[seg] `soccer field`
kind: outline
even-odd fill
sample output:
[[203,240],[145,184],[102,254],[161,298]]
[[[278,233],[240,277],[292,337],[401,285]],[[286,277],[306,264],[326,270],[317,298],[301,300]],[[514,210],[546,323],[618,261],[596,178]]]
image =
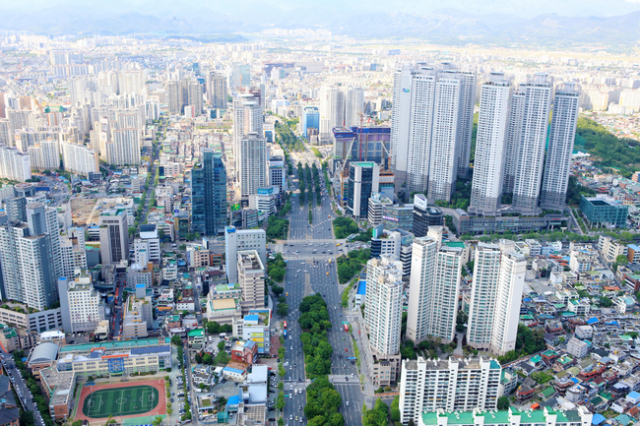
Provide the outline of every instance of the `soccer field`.
[[123,416],[143,414],[154,409],[157,405],[159,401],[159,393],[157,389],[151,386],[140,386],[98,390],[90,394],[85,400],[82,409],[84,415],[91,418],[105,418],[110,415],[115,416]]

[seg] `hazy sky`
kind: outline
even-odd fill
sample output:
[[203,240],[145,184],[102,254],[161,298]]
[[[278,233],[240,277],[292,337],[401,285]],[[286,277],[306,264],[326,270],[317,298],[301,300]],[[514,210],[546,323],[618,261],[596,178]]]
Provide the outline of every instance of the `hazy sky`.
[[501,13],[527,17],[533,17],[541,14],[554,13],[565,16],[610,16],[621,15],[640,10],[640,0],[255,0],[241,0],[237,1],[221,0],[121,0],[1,0],[0,9],[18,12],[36,12],[42,9],[71,7],[84,9],[96,13],[117,14],[134,12],[155,15],[171,13],[180,14],[204,8],[226,14],[241,20],[241,14],[248,9],[252,12],[260,11],[271,12],[278,9],[284,10],[301,9],[305,10],[318,8],[336,13],[346,10],[355,11],[360,10],[372,12],[396,12],[413,13],[421,15],[443,9],[454,9],[475,14]]

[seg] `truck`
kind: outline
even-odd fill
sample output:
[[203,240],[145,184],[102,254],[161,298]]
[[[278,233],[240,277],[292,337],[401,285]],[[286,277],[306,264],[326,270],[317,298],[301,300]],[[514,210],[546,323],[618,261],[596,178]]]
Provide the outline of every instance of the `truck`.
[[349,332],[349,329],[348,324],[343,324],[343,327],[345,332]]
[[287,329],[287,322],[285,321],[283,321],[284,329]]

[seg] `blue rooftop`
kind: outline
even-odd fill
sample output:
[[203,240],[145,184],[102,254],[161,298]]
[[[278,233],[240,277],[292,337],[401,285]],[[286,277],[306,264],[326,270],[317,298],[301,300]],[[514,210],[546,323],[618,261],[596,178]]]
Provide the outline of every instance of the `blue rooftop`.
[[607,322],[606,325],[612,325],[617,326],[620,324],[617,321],[613,320],[614,321]]
[[633,399],[635,399],[640,398],[640,393],[633,391],[627,395],[627,396]]
[[360,280],[359,283],[357,291],[358,296],[359,295],[365,295],[366,293],[366,280]]
[[640,247],[638,247],[638,246],[634,244],[631,244],[627,246],[629,248],[635,251],[640,251]]
[[259,316],[257,315],[245,315],[244,320],[247,321],[259,321]]
[[239,395],[233,395],[228,398],[227,403],[226,405],[229,406],[238,405],[240,401],[240,399]]
[[526,298],[522,301],[526,302],[530,302],[533,300],[530,298]]
[[594,317],[587,320],[587,324],[591,325],[592,324],[598,323],[599,322],[598,318]]
[[605,421],[607,419],[601,414],[597,413],[593,415],[592,420],[592,424],[594,425],[598,425]]
[[241,370],[229,367],[225,367],[224,370],[233,373],[240,374],[245,373]]

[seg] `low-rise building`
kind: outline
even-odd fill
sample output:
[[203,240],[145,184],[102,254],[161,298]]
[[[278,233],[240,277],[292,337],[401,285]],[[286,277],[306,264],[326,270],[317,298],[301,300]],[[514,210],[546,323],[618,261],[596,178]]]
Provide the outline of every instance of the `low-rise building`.
[[54,367],[44,369],[40,370],[40,378],[49,401],[49,409],[51,417],[55,421],[66,420],[73,409],[74,403],[74,394],[76,382],[76,373],[72,371],[66,372],[60,372]]
[[569,340],[567,344],[566,351],[570,354],[575,356],[579,358],[586,356],[588,352],[588,348],[589,348],[587,343],[574,337]]
[[541,410],[530,410],[520,411],[513,408],[503,411],[484,411],[480,410],[447,412],[441,410],[421,413],[419,420],[419,426],[501,426],[505,425],[516,426],[521,426],[537,424],[543,424],[547,426],[591,426],[593,416],[586,407],[579,406],[577,410],[559,411],[551,410],[545,407]]
[[270,347],[271,333],[270,329],[271,319],[271,311],[268,309],[257,309],[255,310],[250,310],[248,314],[241,318],[233,319],[232,325],[233,327],[233,336],[246,340],[250,340],[254,342],[257,348],[257,353],[261,355],[266,355],[270,353],[271,345]]

